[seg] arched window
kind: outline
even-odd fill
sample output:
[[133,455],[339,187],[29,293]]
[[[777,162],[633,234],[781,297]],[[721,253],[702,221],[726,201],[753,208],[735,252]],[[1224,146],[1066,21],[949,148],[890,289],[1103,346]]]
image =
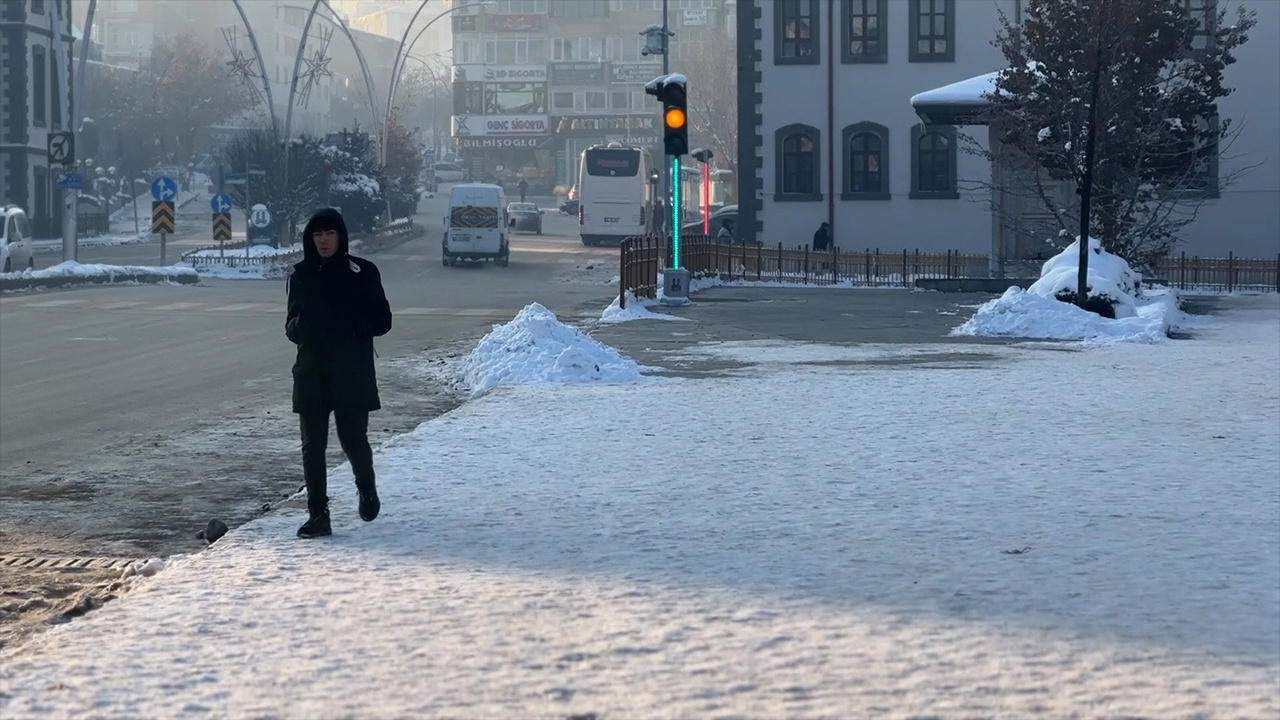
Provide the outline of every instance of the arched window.
[[842,200],[890,199],[888,165],[889,129],[876,123],[863,122],[844,127],[843,138],[845,167]]
[[916,125],[912,131],[912,157],[913,161],[912,184],[912,198],[954,199],[958,197],[956,171],[957,153],[955,128],[950,126],[930,126]]
[[777,156],[776,199],[783,201],[806,201],[822,199],[820,176],[820,132],[815,128],[798,124],[780,128],[777,132],[775,138]]

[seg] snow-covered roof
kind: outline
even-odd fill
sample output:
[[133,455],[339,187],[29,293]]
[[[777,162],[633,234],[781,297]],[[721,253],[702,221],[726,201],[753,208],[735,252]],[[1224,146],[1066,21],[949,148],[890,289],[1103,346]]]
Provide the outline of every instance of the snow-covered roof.
[[987,107],[989,103],[985,96],[994,91],[1000,71],[996,71],[916,94],[910,100],[913,109],[925,124],[979,124],[972,117]]

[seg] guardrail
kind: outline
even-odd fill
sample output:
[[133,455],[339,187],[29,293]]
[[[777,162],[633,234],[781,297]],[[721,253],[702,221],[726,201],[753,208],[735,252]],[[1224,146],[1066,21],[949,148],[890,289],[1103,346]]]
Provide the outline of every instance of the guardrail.
[[[199,246],[183,253],[180,260],[194,264],[225,264],[231,267],[279,262],[295,263],[301,259],[301,251],[286,254],[246,258],[242,255],[235,257],[229,254],[216,256],[203,255],[199,253],[221,250],[227,253],[244,250],[247,242],[242,240],[232,242]],[[351,239],[379,239],[401,237],[413,234],[417,229],[411,218],[388,224],[377,228],[370,233],[355,234]]]

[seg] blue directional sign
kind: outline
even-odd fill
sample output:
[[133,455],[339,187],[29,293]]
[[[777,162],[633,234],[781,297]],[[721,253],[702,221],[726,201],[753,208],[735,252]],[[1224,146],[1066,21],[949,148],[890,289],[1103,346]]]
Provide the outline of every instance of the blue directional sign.
[[165,176],[156,177],[151,186],[151,193],[156,201],[173,201],[177,195],[177,184],[172,178]]
[[230,196],[226,194],[216,194],[211,199],[211,206],[213,213],[217,214],[230,212],[232,205],[232,201]]
[[83,188],[83,174],[76,172],[58,172],[56,183],[59,188],[66,189],[73,189],[78,190]]

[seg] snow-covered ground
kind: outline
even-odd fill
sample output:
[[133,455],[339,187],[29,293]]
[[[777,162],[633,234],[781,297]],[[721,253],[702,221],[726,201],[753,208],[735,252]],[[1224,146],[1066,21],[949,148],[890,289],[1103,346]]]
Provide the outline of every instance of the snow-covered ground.
[[160,274],[174,278],[181,276],[195,276],[195,271],[190,268],[177,265],[171,266],[126,266],[99,264],[84,264],[73,261],[66,261],[47,268],[7,273],[0,273],[0,278],[9,279],[47,279],[69,277],[90,277],[97,278],[136,274]]
[[[135,244],[147,242],[151,237],[146,233],[137,234],[129,233],[120,233],[82,238],[78,239],[78,247],[83,248]],[[37,252],[61,252],[63,247],[62,239],[46,239],[44,240],[33,240],[33,250]]]
[[[1262,718],[1280,715],[1280,375],[1280,299],[1235,297],[1193,340],[1069,350],[1040,346],[827,346],[743,343],[697,349],[759,363],[721,378],[624,383],[520,384],[499,388],[393,442],[376,457],[384,514],[373,524],[360,523],[348,467],[340,467],[331,481],[335,535],[315,542],[294,539],[301,511],[268,516],[236,530],[205,552],[178,560],[108,606],[0,655],[0,716],[7,718],[134,717],[602,717],[1145,717]],[[535,342],[492,342],[486,364],[515,366]],[[612,362],[608,349],[582,349],[580,357]]]

